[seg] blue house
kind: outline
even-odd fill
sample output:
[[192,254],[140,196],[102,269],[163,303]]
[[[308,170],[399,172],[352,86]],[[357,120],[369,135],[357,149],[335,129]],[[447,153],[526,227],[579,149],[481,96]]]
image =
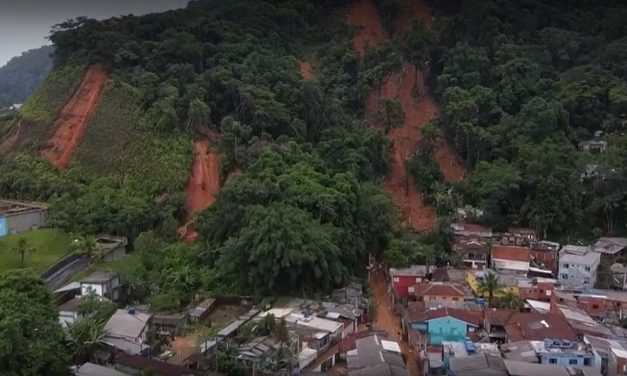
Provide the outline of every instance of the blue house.
[[445,308],[422,311],[414,309],[410,305],[403,319],[406,329],[419,331],[423,335],[427,335],[427,345],[442,345],[442,341],[453,342],[463,342],[466,337],[468,332],[473,332],[478,328],[482,320],[482,312]]
[[577,367],[593,367],[599,369],[601,368],[601,360],[600,356],[596,351],[586,344],[580,341],[575,341],[552,339],[546,339],[543,341],[522,341],[504,344],[501,349],[505,358],[513,360],[518,360],[530,362],[538,362],[541,364]]

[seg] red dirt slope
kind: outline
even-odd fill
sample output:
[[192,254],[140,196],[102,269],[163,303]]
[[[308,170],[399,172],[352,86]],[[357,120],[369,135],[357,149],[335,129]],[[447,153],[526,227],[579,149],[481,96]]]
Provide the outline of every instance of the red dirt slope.
[[396,98],[400,103],[405,116],[405,121],[401,126],[390,131],[388,137],[393,141],[394,147],[393,161],[384,184],[385,189],[389,192],[402,215],[405,225],[418,232],[427,232],[432,230],[435,222],[435,213],[432,207],[425,205],[411,177],[405,185],[405,161],[413,155],[417,142],[422,137],[418,128],[433,118],[437,112],[437,108],[431,97],[426,95],[420,95],[417,101],[413,96],[413,92],[424,93],[426,90],[421,72],[417,72],[411,64],[404,64],[401,72],[388,76],[383,83],[379,91],[371,93],[367,101],[367,114],[373,114],[380,111],[380,98]]
[[301,76],[306,79],[310,79],[314,78],[314,74],[311,65],[312,64],[308,61],[304,60],[299,62],[299,68]]
[[389,40],[385,32],[378,16],[377,10],[370,0],[359,0],[354,2],[347,16],[347,23],[350,25],[359,29],[353,39],[353,45],[356,52],[363,58],[366,45],[374,48],[378,46],[383,42]]
[[[195,214],[211,205],[214,202],[220,187],[219,153],[212,149],[208,140],[198,140],[193,143],[195,149],[190,173],[187,186],[185,191],[186,197],[186,208],[188,216],[186,224],[178,229],[178,235],[188,241],[193,241],[197,236],[196,232],[190,229],[190,225],[193,223]],[[211,136],[217,138],[217,133]]]
[[49,138],[47,145],[47,149],[42,152],[42,156],[48,159],[56,168],[61,170],[66,168],[69,164],[72,156],[80,144],[87,127],[90,117],[94,110],[100,96],[102,89],[107,82],[108,76],[104,67],[100,66],[92,66],[87,71],[82,82],[77,90],[64,107],[54,124],[55,133]]

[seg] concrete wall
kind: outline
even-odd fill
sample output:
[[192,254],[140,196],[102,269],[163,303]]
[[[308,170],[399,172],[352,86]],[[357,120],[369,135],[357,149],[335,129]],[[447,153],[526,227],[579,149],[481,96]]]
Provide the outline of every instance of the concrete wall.
[[[566,366],[585,366],[594,367],[595,365],[595,361],[592,353],[585,357],[578,356],[565,354],[555,353],[553,354],[541,354],[540,358],[541,360],[541,364],[559,365]],[[555,359],[555,363],[551,363],[549,359]],[[587,359],[588,363],[586,365],[585,360]]]
[[12,215],[4,218],[4,229],[5,227],[4,235],[2,229],[3,225],[0,223],[0,236],[17,234],[41,228],[47,224],[48,216],[47,210],[40,210],[42,211],[37,211]]
[[[592,265],[584,265],[569,263],[569,268],[564,268],[564,263],[560,261],[558,277],[559,282],[564,286],[572,288],[577,288],[590,289],[594,287],[597,277],[597,270],[599,263],[597,262]],[[588,271],[584,270],[587,266],[591,269]],[[563,277],[567,274],[567,278]]]

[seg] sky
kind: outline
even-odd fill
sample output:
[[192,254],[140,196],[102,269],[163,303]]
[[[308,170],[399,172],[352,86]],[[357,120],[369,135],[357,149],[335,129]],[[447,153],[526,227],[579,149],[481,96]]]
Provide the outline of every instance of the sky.
[[0,67],[13,57],[19,55],[24,51],[42,46],[50,42],[46,39],[52,26],[68,19],[83,16],[100,19],[132,13],[136,15],[184,7],[188,0],[0,0]]

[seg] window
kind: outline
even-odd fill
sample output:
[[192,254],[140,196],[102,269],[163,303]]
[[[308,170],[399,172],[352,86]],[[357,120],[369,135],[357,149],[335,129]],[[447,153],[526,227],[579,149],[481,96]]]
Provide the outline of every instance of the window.
[[455,297],[451,299],[454,301],[458,301],[460,299],[456,297]]
[[562,279],[568,280],[566,279],[568,279],[568,275],[566,274],[561,274],[560,277]]
[[543,294],[544,292],[544,290],[542,289],[540,289],[540,294]]
[[591,366],[592,364],[592,360],[589,358],[584,358],[584,366]]
[[419,277],[416,278],[416,283],[420,283],[421,282],[421,278]]
[[599,307],[599,305],[597,304],[593,304],[592,307],[594,309],[598,309]]
[[584,268],[586,272],[587,270],[588,272],[592,269],[590,267],[586,267]]
[[590,278],[584,278],[584,282],[585,284],[589,284],[590,282]]
[[569,359],[569,365],[576,365],[577,363],[577,359]]
[[568,269],[569,268],[569,264],[565,263],[566,264],[562,264],[562,266],[564,269]]
[[399,278],[398,277],[394,277],[393,280],[395,282],[399,282]]
[[549,361],[550,364],[557,364],[557,359],[555,358],[550,358]]

